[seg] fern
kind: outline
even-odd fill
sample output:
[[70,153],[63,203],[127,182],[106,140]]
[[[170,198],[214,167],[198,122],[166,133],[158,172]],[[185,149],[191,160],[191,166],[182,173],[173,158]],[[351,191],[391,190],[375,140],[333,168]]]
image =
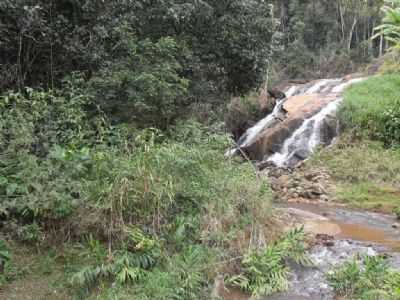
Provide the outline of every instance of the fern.
[[96,265],[86,267],[74,274],[71,280],[73,284],[87,289],[91,288],[101,281],[106,280],[120,284],[125,284],[139,281],[145,277],[148,271],[156,265],[158,255],[160,251],[158,242],[144,234],[139,228],[131,226],[124,229],[127,236],[125,243],[120,250],[114,251],[111,259],[104,255],[103,247],[96,241],[89,239],[89,249],[96,258]]
[[263,296],[287,290],[289,286],[288,279],[290,271],[285,262],[290,259],[301,265],[310,265],[311,261],[306,254],[306,249],[304,240],[305,236],[303,228],[299,228],[288,232],[285,236],[278,241],[268,246],[263,251],[255,250],[249,251],[244,257],[242,261],[243,274],[231,277],[229,280],[230,283],[256,296]]
[[399,299],[400,293],[400,272],[396,271],[390,270],[388,262],[383,258],[378,256],[374,257],[365,256],[360,263],[355,259],[347,262],[332,272],[328,273],[328,280],[338,296],[343,296],[349,299],[372,300],[390,300]]

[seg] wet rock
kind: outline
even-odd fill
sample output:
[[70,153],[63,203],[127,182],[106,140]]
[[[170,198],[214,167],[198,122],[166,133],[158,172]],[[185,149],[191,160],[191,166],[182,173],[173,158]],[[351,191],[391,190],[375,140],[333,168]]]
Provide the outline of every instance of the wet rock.
[[315,244],[317,245],[321,245],[327,247],[333,247],[335,244],[334,240],[334,236],[326,234],[317,234],[315,237],[316,241]]
[[[360,79],[353,79],[353,77],[346,77],[341,79],[328,79],[318,80],[302,85],[287,87],[285,84],[285,94],[281,89],[261,90],[258,101],[261,112],[265,117],[253,127],[248,130],[237,140],[241,148],[252,160],[265,161],[276,153],[280,154],[273,160],[276,165],[293,167],[301,165],[304,159],[308,157],[315,146],[319,144],[328,145],[337,134],[337,120],[334,114],[340,95],[346,86]],[[247,127],[246,120],[238,120],[237,116],[232,116],[233,123],[239,123],[241,130]],[[285,148],[285,152],[281,153],[283,145],[291,137],[289,149]],[[258,165],[261,170],[270,166],[264,162]],[[302,129],[294,135],[297,129]],[[323,113],[318,115],[319,111]]]
[[321,195],[320,198],[320,200],[324,202],[328,202],[329,201],[329,197],[326,195]]
[[259,170],[263,170],[269,168],[274,167],[273,163],[269,161],[265,160],[257,163],[256,164],[256,168]]
[[322,125],[320,134],[321,138],[321,143],[324,145],[329,145],[333,139],[337,136],[338,132],[338,121],[335,115],[329,115],[324,119],[323,123],[323,127]]

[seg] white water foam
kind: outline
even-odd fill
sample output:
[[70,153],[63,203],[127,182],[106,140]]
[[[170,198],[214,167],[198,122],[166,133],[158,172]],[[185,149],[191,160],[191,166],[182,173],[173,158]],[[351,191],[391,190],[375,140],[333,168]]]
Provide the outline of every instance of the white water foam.
[[229,157],[237,153],[239,148],[243,148],[247,146],[253,142],[254,138],[256,138],[258,134],[264,130],[264,129],[269,127],[277,118],[282,109],[282,107],[287,98],[290,97],[296,93],[298,86],[294,85],[296,86],[292,86],[285,92],[286,98],[278,100],[272,112],[265,117],[259,121],[252,127],[248,129],[238,141],[238,148],[230,149],[225,154],[225,156]]
[[[338,96],[337,100],[329,103],[318,113],[310,118],[305,120],[302,124],[284,143],[280,151],[270,156],[268,160],[280,167],[287,166],[293,157],[298,151],[302,151],[301,156],[305,157],[312,153],[321,142],[321,129],[327,116],[334,113],[342,99]],[[308,85],[296,85],[292,86],[285,92],[286,98],[277,101],[272,113],[263,118],[252,127],[248,129],[238,141],[238,148],[233,149],[226,152],[225,156],[231,156],[238,153],[238,149],[247,147],[252,144],[259,134],[264,130],[268,129],[276,120],[282,112],[283,105],[288,98],[297,95],[305,95],[319,93],[331,93],[340,95],[347,86],[364,80],[364,78],[357,78],[346,81],[344,79],[336,78],[334,79],[324,79],[316,81],[312,86]]]
[[341,84],[333,88],[332,91],[334,93],[342,93],[346,87],[350,86],[352,84],[363,81],[365,79],[363,78],[355,78]]
[[[305,120],[301,126],[285,141],[283,146],[281,152],[277,152],[271,156],[268,160],[275,164],[276,166],[280,167],[284,167],[286,164],[295,153],[297,151],[301,148],[310,153],[312,153],[315,149],[321,142],[321,138],[320,133],[323,122],[327,115],[334,113],[342,99],[338,99],[338,100],[331,102],[326,106],[318,113],[312,117]],[[311,136],[309,133],[311,127]]]

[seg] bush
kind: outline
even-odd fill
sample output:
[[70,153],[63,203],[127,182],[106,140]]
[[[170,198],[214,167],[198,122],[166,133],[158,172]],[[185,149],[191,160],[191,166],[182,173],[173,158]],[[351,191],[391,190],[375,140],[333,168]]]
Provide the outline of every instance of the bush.
[[395,145],[400,143],[400,133],[399,129],[400,119],[400,94],[399,90],[400,82],[400,75],[396,74],[371,77],[363,82],[353,86],[346,90],[344,97],[344,101],[339,110],[339,117],[345,129],[352,130],[356,135],[365,136],[382,141],[387,146]]
[[244,134],[246,130],[252,126],[259,120],[263,117],[265,113],[263,112],[259,102],[255,94],[245,96],[241,97],[236,97],[231,100],[228,106],[228,110],[225,116],[225,124],[228,132],[232,133],[234,138],[236,141]]
[[180,75],[182,68],[177,59],[182,54],[175,40],[171,38],[161,38],[157,42],[153,42],[148,39],[139,41],[123,28],[118,33],[121,37],[122,41],[116,46],[119,53],[127,53],[123,58],[118,57],[115,61],[109,61],[91,81],[91,86],[96,99],[105,111],[115,120],[129,122],[135,122],[139,127],[154,126],[165,129],[172,123],[185,106],[187,90],[190,82]]
[[283,238],[261,250],[252,250],[246,254],[242,261],[243,274],[231,278],[230,282],[255,296],[267,296],[279,292],[286,291],[288,287],[289,268],[287,266],[288,259],[302,265],[310,265],[311,263],[306,254],[304,230],[302,228],[295,229],[287,233]]
[[8,246],[4,240],[0,238],[0,287],[2,286],[1,285],[8,281],[9,277],[8,276],[8,268],[10,264],[11,260],[11,252]]
[[[8,93],[2,97],[0,136],[2,143],[0,147],[2,158],[0,165],[0,192],[3,199],[0,210],[7,225],[18,224],[13,232],[22,242],[37,244],[52,237],[51,233],[56,232],[58,237],[81,241],[89,235],[100,242],[91,244],[95,254],[90,254],[80,270],[73,276],[74,284],[86,290],[103,283],[127,284],[150,286],[149,278],[157,274],[150,274],[154,270],[165,277],[166,267],[173,258],[183,259],[182,267],[173,274],[174,281],[179,282],[177,293],[184,299],[193,299],[200,291],[207,278],[190,262],[191,258],[186,256],[189,246],[214,249],[218,248],[222,253],[231,246],[230,241],[240,230],[254,222],[263,223],[268,215],[270,194],[268,186],[256,178],[252,166],[225,159],[223,152],[231,144],[228,137],[194,122],[180,123],[163,132],[157,129],[136,130],[126,126],[113,127],[107,124],[101,112],[94,110],[89,97],[74,85],[62,91],[43,92],[31,90],[21,93]],[[214,256],[202,256],[202,261],[206,258],[210,261]]]
[[70,214],[79,197],[81,184],[79,181],[86,168],[85,162],[88,150],[83,146],[95,143],[97,132],[96,119],[89,120],[83,108],[89,105],[89,98],[71,86],[66,86],[64,91],[45,92],[28,89],[24,92],[4,94],[0,99],[0,138],[1,142],[0,153],[2,160],[0,164],[0,193],[4,199],[1,205],[1,210],[5,215],[21,216],[28,222],[36,217],[47,219],[61,218]]
[[398,299],[400,292],[399,288],[400,284],[400,273],[395,271],[390,270],[388,263],[385,258],[379,257],[367,257],[369,256],[363,258],[362,262],[360,263],[355,260],[347,262],[333,271],[328,275],[328,279],[338,296],[345,297],[351,299]]

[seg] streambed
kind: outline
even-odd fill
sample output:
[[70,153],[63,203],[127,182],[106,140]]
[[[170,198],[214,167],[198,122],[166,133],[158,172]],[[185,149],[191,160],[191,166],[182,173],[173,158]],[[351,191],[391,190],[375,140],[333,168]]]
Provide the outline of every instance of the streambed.
[[[337,266],[354,257],[366,255],[372,256],[379,255],[385,255],[393,268],[400,269],[400,229],[396,227],[396,219],[392,216],[376,213],[345,209],[341,207],[329,206],[318,204],[288,203],[280,206],[276,209],[296,220],[298,224],[302,224],[307,232],[311,235],[316,236],[329,237],[329,242],[318,243],[310,249],[309,254],[314,264],[314,267],[302,267],[295,265],[291,266],[292,272],[290,280],[290,288],[287,293],[266,297],[261,299],[282,300],[300,300],[304,299],[319,300],[335,300],[335,295],[326,278],[325,274]],[[252,299],[235,289],[224,294],[226,300],[231,300]]]

